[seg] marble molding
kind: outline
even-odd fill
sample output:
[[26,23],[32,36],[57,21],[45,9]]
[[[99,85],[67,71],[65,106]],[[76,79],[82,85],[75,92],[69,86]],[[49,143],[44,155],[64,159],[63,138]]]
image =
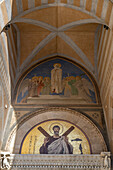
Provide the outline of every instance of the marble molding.
[[[39,170],[48,169],[77,169],[77,170],[81,169],[88,170],[86,169],[94,170],[92,169],[105,170],[109,170],[111,169],[111,165],[110,152],[101,152],[101,154],[95,155],[97,154],[87,155],[67,155],[69,154],[63,155],[49,155],[31,154],[10,154],[10,156],[8,156],[10,165],[10,166],[8,169],[4,164],[3,153],[2,151],[1,158],[1,169],[21,170],[28,169],[41,169]],[[6,160],[5,162],[7,162]]]

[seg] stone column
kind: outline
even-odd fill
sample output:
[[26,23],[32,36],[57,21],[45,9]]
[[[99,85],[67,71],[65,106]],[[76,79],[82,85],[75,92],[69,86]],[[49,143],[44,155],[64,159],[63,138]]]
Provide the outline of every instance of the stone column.
[[107,170],[110,170],[111,168],[111,160],[110,156],[111,156],[110,152],[101,152],[101,160],[102,158],[101,166],[101,170],[105,170],[103,169]]

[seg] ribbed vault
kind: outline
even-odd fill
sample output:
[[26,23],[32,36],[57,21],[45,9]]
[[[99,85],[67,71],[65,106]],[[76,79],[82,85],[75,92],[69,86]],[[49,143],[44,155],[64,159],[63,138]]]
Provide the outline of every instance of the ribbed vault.
[[[0,2],[0,71],[0,78],[4,92],[4,103],[6,103],[8,107],[8,116],[10,113],[10,104],[11,104],[15,89],[22,75],[37,63],[49,58],[57,56],[61,56],[69,59],[77,63],[86,69],[90,73],[97,83],[100,90],[100,94],[104,110],[107,127],[111,131],[108,131],[110,142],[112,147],[113,140],[111,136],[113,127],[113,122],[112,107],[113,107],[111,94],[112,88],[111,84],[113,80],[113,34],[113,2],[109,0],[41,0],[4,0]],[[2,129],[5,125],[7,115],[5,112],[4,123]]]
[[[43,58],[48,58],[51,54],[51,56],[60,54],[68,56],[88,69],[93,75],[96,79],[97,72],[96,71],[97,59],[96,55],[99,41],[99,37],[101,33],[103,25],[110,27],[110,20],[112,5],[110,1],[105,0],[104,2],[96,1],[71,1],[42,1],[22,1],[14,0],[16,1],[1,2],[2,21],[1,28],[2,31],[6,32],[8,42],[9,46],[8,46],[10,61],[10,71],[11,77],[12,87],[15,87],[16,82],[23,72],[25,71],[31,66]],[[6,11],[6,15],[4,20],[4,13]]]

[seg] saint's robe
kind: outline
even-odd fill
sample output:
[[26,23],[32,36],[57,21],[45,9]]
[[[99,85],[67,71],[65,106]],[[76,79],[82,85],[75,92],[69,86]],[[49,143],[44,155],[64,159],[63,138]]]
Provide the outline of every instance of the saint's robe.
[[56,138],[52,137],[51,138],[50,136],[49,141],[44,147],[44,143],[40,148],[40,154],[73,154],[73,147],[70,143],[66,143],[63,137]]

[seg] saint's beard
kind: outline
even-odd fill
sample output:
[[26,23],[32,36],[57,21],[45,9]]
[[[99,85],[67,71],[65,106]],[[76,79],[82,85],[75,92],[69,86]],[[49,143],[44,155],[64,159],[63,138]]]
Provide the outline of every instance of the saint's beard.
[[59,136],[59,132],[58,131],[54,131],[54,134],[58,136]]

